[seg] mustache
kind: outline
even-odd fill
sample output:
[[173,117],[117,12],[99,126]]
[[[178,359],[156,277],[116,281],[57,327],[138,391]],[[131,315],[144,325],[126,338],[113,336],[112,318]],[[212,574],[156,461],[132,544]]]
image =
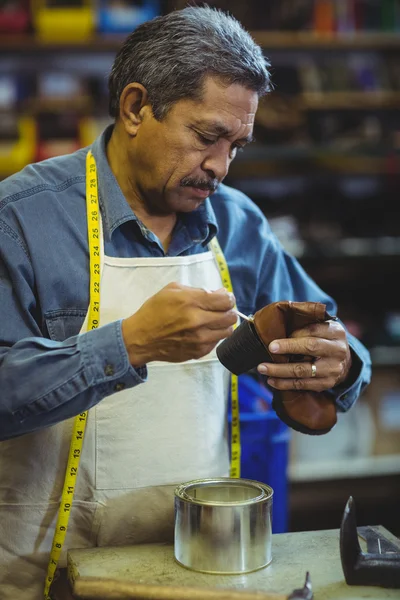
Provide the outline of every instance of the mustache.
[[181,187],[193,187],[198,188],[203,190],[207,190],[211,192],[215,192],[219,184],[218,178],[204,180],[204,179],[187,176],[182,179],[180,183]]

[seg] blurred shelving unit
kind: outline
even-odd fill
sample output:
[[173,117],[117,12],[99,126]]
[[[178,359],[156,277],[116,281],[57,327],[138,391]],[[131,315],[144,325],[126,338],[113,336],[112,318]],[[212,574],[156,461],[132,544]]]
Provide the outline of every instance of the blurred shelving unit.
[[393,48],[398,49],[400,46],[399,34],[395,33],[386,33],[360,32],[344,34],[339,34],[335,32],[331,33],[320,34],[308,31],[302,32],[289,31],[287,32],[265,31],[256,31],[252,32],[254,38],[262,47],[270,49],[287,49],[291,48],[318,49],[344,49],[348,50],[359,49],[389,49]]
[[400,176],[400,80],[395,83],[393,65],[400,65],[400,31],[332,33],[256,31],[254,36],[270,58],[275,89],[260,108],[255,128],[256,142],[232,164],[229,182],[250,195],[269,219],[272,227],[286,248],[296,256],[309,274],[338,301],[339,315],[351,330],[370,348],[373,368],[372,383],[354,409],[342,418],[330,434],[317,439],[293,433],[289,471],[291,529],[300,530],[338,526],[346,499],[352,494],[359,506],[359,520],[366,524],[385,521],[388,528],[400,535],[398,508],[400,492],[400,337],[397,326],[400,303],[397,286],[400,263],[400,209],[398,203]]
[[[321,50],[381,50],[400,49],[399,33],[366,33],[358,32],[353,34],[339,35],[335,33],[319,35],[311,32],[283,32],[255,30],[250,32],[257,43],[267,50],[286,50],[290,49]],[[124,34],[109,33],[89,35],[87,39],[70,43],[63,41],[45,41],[38,39],[34,34],[3,35],[0,41],[0,48],[19,52],[36,50],[41,51],[52,49],[66,48],[71,51],[91,51],[95,52],[107,50],[116,51],[125,37]]]
[[[398,199],[400,174],[400,0],[375,0],[374,9],[385,6],[385,18],[380,25],[368,23],[368,32],[359,28],[334,30],[332,10],[341,0],[309,1],[309,9],[299,9],[299,22],[288,19],[290,0],[283,0],[264,7],[264,3],[221,0],[207,3],[230,10],[248,28],[271,62],[274,90],[260,105],[255,126],[256,143],[249,146],[232,164],[227,182],[246,192],[269,218],[272,227],[286,248],[295,254],[309,274],[338,301],[339,315],[371,350],[374,380],[351,421],[347,416],[334,436],[308,447],[305,437],[294,439],[290,469],[292,529],[337,527],[348,494],[358,499],[360,525],[370,523],[384,511],[388,520],[382,524],[399,535],[398,501],[400,493],[400,299],[396,286],[400,267],[400,206]],[[80,41],[42,41],[33,31],[0,35],[0,100],[7,96],[2,78],[14,78],[16,88],[8,95],[16,127],[11,128],[0,103],[0,126],[7,121],[5,140],[9,147],[21,115],[37,121],[37,136],[48,137],[59,127],[63,139],[72,133],[78,146],[89,143],[107,121],[105,81],[115,54],[126,34],[92,33]],[[41,154],[19,150],[17,167],[64,146],[48,143]],[[4,140],[0,145],[0,178],[12,174],[12,163],[4,158]],[[183,7],[185,0],[160,2],[162,12]],[[279,30],[278,13],[286,16],[285,30]],[[322,4],[331,8],[329,15],[320,13]],[[61,72],[77,80],[56,79]],[[390,14],[397,16],[390,27],[387,19]],[[47,130],[40,118],[52,123]],[[267,29],[269,18],[275,29]],[[310,460],[320,453],[321,461]],[[331,458],[322,460],[325,451]]]

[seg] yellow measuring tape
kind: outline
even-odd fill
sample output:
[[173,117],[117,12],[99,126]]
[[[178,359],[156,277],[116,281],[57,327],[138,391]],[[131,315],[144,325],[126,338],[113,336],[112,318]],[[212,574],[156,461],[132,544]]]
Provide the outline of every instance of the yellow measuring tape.
[[[51,600],[50,590],[61,553],[67,530],[77,477],[87,419],[87,411],[75,417],[61,501],[50,556],[45,583],[44,594],[45,600]],[[86,159],[86,197],[90,266],[90,297],[87,330],[95,329],[99,326],[100,294],[100,220],[98,197],[97,174],[95,159],[90,151]]]
[[[88,413],[87,411],[75,417],[61,501],[50,556],[45,583],[44,594],[45,600],[51,600],[50,590],[65,540],[74,494]],[[98,198],[97,169],[94,156],[89,150],[86,160],[86,198],[90,267],[90,297],[87,330],[93,330],[99,326],[100,300],[100,214]],[[239,412],[238,377],[232,374],[231,381],[231,410],[232,414],[231,437],[231,459],[230,476],[234,478],[240,478],[240,460],[241,454]],[[224,287],[228,292],[233,292],[231,280],[227,264],[221,248],[216,238],[212,239],[210,245],[218,264]]]
[[[231,455],[230,476],[233,478],[240,478],[241,452],[239,408],[238,377],[232,373],[231,378],[231,417],[232,421],[231,426]],[[211,248],[217,261],[224,287],[228,291],[233,293],[233,288],[226,260],[216,237],[214,237],[210,243]]]

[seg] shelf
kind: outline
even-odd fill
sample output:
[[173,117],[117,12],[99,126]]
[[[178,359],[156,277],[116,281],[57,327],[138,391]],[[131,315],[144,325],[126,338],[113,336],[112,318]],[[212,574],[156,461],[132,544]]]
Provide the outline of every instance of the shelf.
[[392,475],[396,475],[400,474],[400,454],[394,454],[390,455],[382,455],[363,457],[353,457],[349,459],[326,461],[297,462],[289,466],[289,481],[294,482],[304,482],[308,481],[372,477]]
[[336,260],[344,258],[346,259],[367,260],[391,257],[396,257],[400,261],[400,237],[386,236],[387,237],[367,238],[361,238],[353,237],[337,239],[333,239],[327,242],[308,242],[302,239],[298,239],[294,238],[282,240],[285,249],[299,259]]
[[386,33],[375,32],[367,33],[357,33],[344,35],[328,34],[323,35],[305,31],[303,32],[286,32],[264,31],[251,31],[256,42],[265,49],[272,48],[297,48],[302,47],[306,48],[347,49],[396,49],[400,49],[400,32]]
[[354,142],[353,148],[346,149],[332,144],[308,146],[306,142],[297,145],[275,145],[258,143],[247,146],[244,152],[237,155],[230,168],[229,177],[231,181],[250,178],[261,179],[271,175],[278,177],[298,174],[312,176],[317,166],[319,173],[341,173],[349,175],[366,175],[370,176],[400,173],[400,153],[398,149],[378,144],[363,144]]
[[314,92],[306,92],[301,95],[300,100],[301,108],[308,110],[341,110],[354,109],[358,110],[381,109],[392,108],[397,110],[400,105],[400,92],[380,91],[371,92],[355,91],[348,91],[344,92],[328,92],[324,93]]
[[304,248],[303,256],[312,256],[319,255],[325,258],[332,257],[332,258],[347,257],[365,258],[376,257],[396,256],[400,257],[400,237],[388,236],[383,237],[369,238],[362,238],[352,237],[339,239],[325,243],[306,244]]
[[343,154],[339,155],[289,158],[285,161],[280,155],[263,159],[258,158],[250,159],[246,157],[238,159],[230,166],[229,177],[231,181],[240,179],[259,178],[274,176],[275,178],[293,176],[314,176],[318,168],[318,177],[331,174],[347,176],[356,175],[376,176],[383,175],[393,175],[400,172],[400,166],[393,166],[393,161],[391,156],[383,158],[366,156],[354,156]]
[[395,155],[400,156],[400,151],[390,146],[376,143],[372,144],[371,143],[353,142],[353,148],[348,148],[340,147],[340,143],[334,144],[309,144],[305,143],[301,144],[279,144],[275,145],[258,142],[247,146],[244,152],[237,155],[234,163],[258,160],[304,160],[333,159],[385,159]]
[[64,41],[59,43],[55,42],[48,42],[38,39],[31,35],[14,35],[10,36],[2,35],[0,39],[0,52],[8,51],[14,54],[18,53],[47,52],[67,51],[68,53],[81,52],[116,52],[124,40],[128,36],[112,35],[92,36],[85,41],[73,42],[68,43]]
[[[242,161],[232,164],[229,172],[229,176],[231,180],[242,178],[259,178],[267,176],[272,176],[276,178],[283,178],[296,175],[307,176],[315,174],[316,164],[307,165],[299,161],[290,163],[277,159],[263,160],[256,160],[251,161]],[[383,164],[376,165],[374,161],[374,165],[366,165],[362,164],[356,165],[354,169],[346,169],[344,174],[375,175],[382,175],[387,173],[387,170]],[[332,173],[340,174],[341,169],[328,167],[324,171],[320,168],[319,176]]]
[[[358,33],[338,36],[334,35],[320,35],[309,32],[281,32],[260,30],[251,32],[256,42],[266,49],[291,49],[295,48],[314,49],[342,49],[346,50],[367,49],[383,50],[388,49],[400,49],[400,33]],[[0,42],[0,51],[20,52],[66,50],[73,52],[87,51],[91,52],[108,51],[116,51],[129,33],[122,35],[112,34],[94,35],[84,42],[71,43],[61,42],[45,42],[30,35],[2,35]]]
[[73,111],[79,113],[89,114],[90,109],[93,107],[93,101],[89,96],[81,95],[79,97],[69,98],[46,98],[36,97],[27,99],[23,104],[24,113],[35,114],[46,112],[54,112],[58,113],[68,111]]

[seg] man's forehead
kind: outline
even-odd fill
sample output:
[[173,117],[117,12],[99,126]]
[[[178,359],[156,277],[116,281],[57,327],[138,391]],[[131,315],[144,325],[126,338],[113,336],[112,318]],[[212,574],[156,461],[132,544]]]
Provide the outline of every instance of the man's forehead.
[[219,116],[225,121],[225,112],[239,119],[245,124],[254,121],[254,117],[258,104],[258,93],[238,83],[227,84],[215,77],[209,76],[203,80],[201,99],[197,103],[197,110],[200,110],[199,117],[214,117],[217,121]]
[[239,138],[245,141],[252,141],[251,135],[258,105],[258,93],[238,83],[226,85],[216,78],[209,76],[204,79],[201,97],[196,99],[190,98],[184,98],[176,103],[174,113],[178,118],[187,120],[189,126],[198,126],[215,135],[231,138]]

